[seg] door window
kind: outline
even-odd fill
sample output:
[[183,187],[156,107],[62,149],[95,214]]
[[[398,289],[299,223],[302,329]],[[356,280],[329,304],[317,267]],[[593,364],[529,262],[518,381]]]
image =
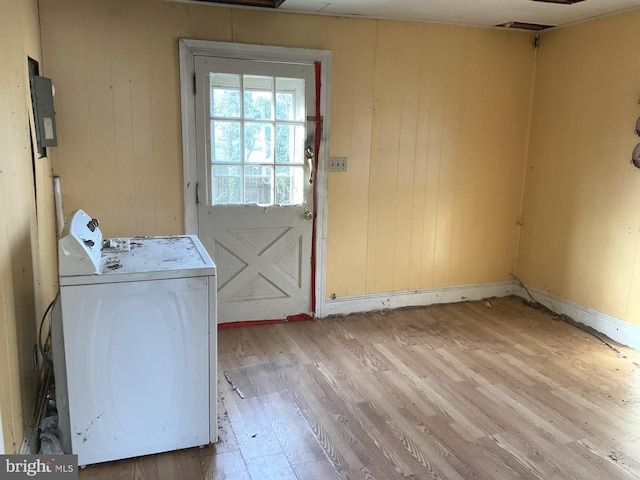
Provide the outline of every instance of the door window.
[[210,174],[209,204],[214,205],[231,205],[254,204],[263,206],[278,205],[298,205],[304,203],[304,152],[306,133],[305,80],[299,79],[252,75],[220,73],[210,73],[209,78],[210,91],[209,104],[209,149],[208,154]]

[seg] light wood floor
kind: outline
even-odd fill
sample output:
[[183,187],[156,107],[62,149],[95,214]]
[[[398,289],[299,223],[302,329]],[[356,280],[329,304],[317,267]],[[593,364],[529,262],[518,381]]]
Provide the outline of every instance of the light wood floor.
[[[640,479],[640,354],[617,346],[626,358],[591,335],[525,304],[517,298],[482,301],[278,325],[222,330],[219,337],[220,391],[220,442],[214,446],[91,466],[81,471],[79,479],[214,479],[218,480],[447,479]],[[224,378],[223,371],[228,371],[246,398],[241,399]]]

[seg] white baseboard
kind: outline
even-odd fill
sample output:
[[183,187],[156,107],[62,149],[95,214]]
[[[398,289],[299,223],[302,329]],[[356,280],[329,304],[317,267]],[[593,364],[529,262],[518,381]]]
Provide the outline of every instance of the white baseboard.
[[[592,309],[580,304],[558,297],[545,291],[530,287],[527,288],[536,302],[540,303],[556,313],[567,315],[574,321],[591,328],[617,342],[640,351],[640,326],[634,325],[617,318],[610,316]],[[532,300],[521,286],[515,286],[515,294],[527,300]]]
[[521,288],[510,281],[491,283],[438,288],[391,292],[343,297],[324,300],[323,317],[392,309],[407,307],[478,300],[491,297],[502,297],[515,294]]
[[[393,309],[405,307],[420,306],[478,300],[485,298],[516,295],[530,301],[529,296],[521,286],[511,281],[493,283],[404,291],[399,291],[325,299],[322,311],[324,317]],[[621,344],[640,351],[640,327],[538,289],[527,287],[536,301],[558,314],[566,315],[576,322],[587,326]]]

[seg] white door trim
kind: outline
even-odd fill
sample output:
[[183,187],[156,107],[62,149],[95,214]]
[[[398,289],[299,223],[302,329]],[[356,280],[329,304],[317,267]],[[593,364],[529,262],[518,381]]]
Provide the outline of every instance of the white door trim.
[[196,56],[205,56],[242,59],[308,63],[321,62],[321,90],[320,107],[323,120],[323,127],[317,172],[315,172],[316,192],[316,226],[314,242],[316,255],[315,270],[315,295],[316,301],[315,316],[322,319],[325,315],[326,244],[327,234],[327,170],[330,123],[331,61],[332,55],[330,51],[322,50],[283,47],[184,39],[179,39],[179,46],[182,124],[183,176],[185,234],[198,234],[198,221],[196,199],[197,172],[196,163],[196,134],[195,95],[193,88]]

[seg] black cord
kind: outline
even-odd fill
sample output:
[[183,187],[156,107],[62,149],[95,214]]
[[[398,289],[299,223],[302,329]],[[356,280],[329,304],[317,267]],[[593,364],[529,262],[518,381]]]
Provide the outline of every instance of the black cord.
[[591,335],[603,344],[613,350],[617,352],[620,358],[628,358],[622,351],[603,339],[589,327],[578,322],[566,314],[558,314],[550,310],[545,306],[536,300],[535,299],[527,288],[514,274],[510,273],[510,275],[526,292],[534,305],[540,306],[550,311],[557,317]]
[[[53,367],[53,362],[46,352],[42,343],[42,331],[45,320],[47,316],[51,310],[59,296],[59,291],[53,300],[49,305],[45,311],[41,320],[39,329],[38,342],[38,347],[41,355],[44,361],[51,367]],[[51,323],[49,333],[50,335],[51,327]]]
[[519,279],[518,277],[511,273],[508,274],[526,291],[526,292],[531,300],[534,304],[540,305],[541,304],[537,301],[536,301],[527,288]]

